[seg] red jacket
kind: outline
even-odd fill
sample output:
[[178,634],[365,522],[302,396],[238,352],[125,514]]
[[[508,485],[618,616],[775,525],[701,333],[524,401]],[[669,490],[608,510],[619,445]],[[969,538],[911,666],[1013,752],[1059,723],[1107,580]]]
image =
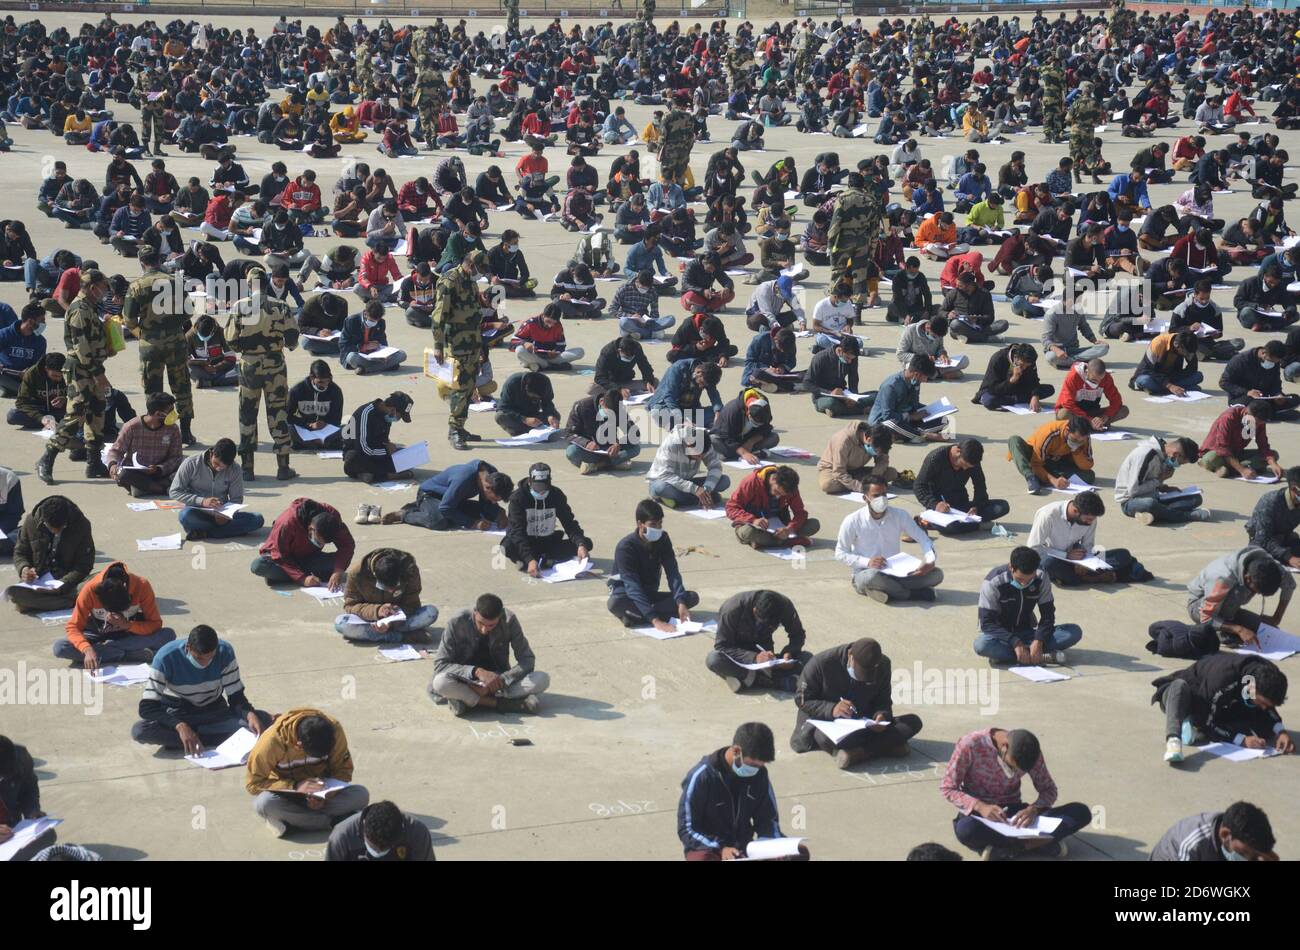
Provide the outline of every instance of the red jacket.
[[776,502],[768,492],[766,477],[775,470],[775,466],[766,466],[752,472],[743,479],[728,499],[725,508],[726,513],[733,525],[752,523],[759,518],[775,516],[781,519],[785,525],[800,533],[809,516],[797,490]]
[[279,197],[278,203],[287,209],[296,209],[302,211],[314,211],[320,208],[322,199],[320,188],[313,182],[302,182],[298,180],[291,180]]
[[533,343],[535,350],[546,352],[560,352],[566,349],[563,322],[558,320],[553,327],[547,328],[543,323],[541,317],[534,317],[524,321],[517,330],[510,344],[513,350],[525,343]]
[[382,265],[377,259],[373,251],[367,251],[362,257],[359,268],[358,283],[367,288],[384,285],[399,280],[402,276],[391,254],[388,255]]
[[1217,266],[1218,262],[1217,250],[1212,243],[1208,249],[1196,244],[1195,235],[1189,231],[1175,242],[1170,254],[1170,259],[1180,259],[1190,268],[1202,269]]
[[1259,452],[1266,458],[1277,459],[1277,453],[1271,449],[1266,432],[1266,425],[1260,421],[1248,428],[1244,422],[1247,406],[1233,406],[1224,411],[1214,422],[1199,449],[1201,458],[1211,451],[1221,457],[1229,455],[1240,460],[1253,438]]
[[[308,574],[301,566],[320,551],[310,541],[308,527],[311,517],[324,511],[338,514],[337,510],[327,504],[297,497],[275,521],[268,537],[259,548],[259,554],[275,562],[293,583],[300,585]],[[335,572],[346,571],[354,555],[355,545],[349,529],[340,520],[340,529],[333,542],[336,548],[333,567]],[[329,579],[321,577],[320,581],[325,582]]]
[[218,230],[228,230],[234,209],[228,196],[223,194],[215,197],[210,200],[205,210],[204,221]]
[[1203,157],[1205,150],[1194,144],[1194,137],[1189,135],[1179,138],[1173,147],[1172,156],[1173,160],[1184,159],[1196,161]]
[[428,202],[432,199],[437,210],[441,212],[441,204],[436,195],[431,191],[420,195],[415,179],[405,183],[399,191],[397,200],[399,210],[405,214],[411,212],[422,214],[427,210]]
[[1123,406],[1122,398],[1114,382],[1112,374],[1107,372],[1102,382],[1096,387],[1090,386],[1085,379],[1086,364],[1081,362],[1073,366],[1062,385],[1061,393],[1056,403],[1056,409],[1066,408],[1071,414],[1086,417],[1093,415],[1087,410],[1099,408],[1103,394],[1106,399],[1107,405],[1103,413],[1107,419],[1113,419]]

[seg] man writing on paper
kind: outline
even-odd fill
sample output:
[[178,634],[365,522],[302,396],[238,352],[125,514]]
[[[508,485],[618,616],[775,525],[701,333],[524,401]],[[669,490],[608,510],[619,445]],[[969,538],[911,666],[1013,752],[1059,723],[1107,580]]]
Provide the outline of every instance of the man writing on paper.
[[244,494],[241,464],[235,461],[236,447],[232,440],[224,438],[217,441],[212,448],[186,459],[177,470],[169,491],[170,498],[185,505],[178,516],[181,527],[185,529],[187,542],[207,538],[222,539],[246,535],[261,528],[265,522],[262,515],[244,510],[239,510],[228,516],[219,512],[228,503],[243,504]]
[[[355,549],[353,537],[336,509],[325,503],[306,498],[296,498],[275,521],[268,537],[259,548],[259,555],[250,563],[250,572],[264,578],[269,585],[290,583],[303,587],[328,586],[331,591],[342,591]],[[333,553],[325,553],[322,548],[331,543],[336,547]]]
[[61,584],[56,588],[39,590],[13,585],[5,588],[4,597],[21,613],[34,613],[71,608],[76,601],[79,586],[93,568],[96,550],[90,523],[78,507],[62,495],[52,495],[38,502],[23,520],[14,549],[13,563],[18,583],[33,583],[48,573]]
[[813,537],[820,529],[820,521],[809,517],[799,492],[799,475],[791,466],[767,465],[747,475],[726,502],[725,510],[739,541],[757,550],[768,547],[811,546]]
[[[1113,423],[1128,417],[1131,411],[1125,406],[1112,375],[1107,369],[1104,361],[1098,358],[1089,361],[1076,363],[1067,373],[1056,406],[1056,418],[1061,421],[1075,416],[1084,417],[1095,431],[1104,431],[1109,429]],[[1107,405],[1102,405],[1103,395]]]
[[65,636],[53,644],[54,656],[93,671],[109,664],[150,662],[155,651],[175,638],[175,632],[163,625],[151,584],[142,576],[129,573],[124,563],[116,561],[82,587],[65,630]]
[[[1295,580],[1265,549],[1253,546],[1248,546],[1235,552],[1224,555],[1211,562],[1188,585],[1188,613],[1194,624],[1211,623],[1218,634],[1220,642],[1233,647],[1256,642],[1256,633],[1261,623],[1278,627],[1295,592]],[[1244,609],[1256,594],[1264,599],[1280,592],[1278,607],[1270,617]]]
[[1029,494],[1037,494],[1042,491],[1045,483],[1056,488],[1065,488],[1074,476],[1091,485],[1095,480],[1091,442],[1092,425],[1083,416],[1071,415],[1068,419],[1043,423],[1027,441],[1017,434],[1009,439],[1007,458],[1012,461],[1025,480]]
[[145,413],[125,422],[107,455],[110,478],[136,498],[167,494],[172,477],[182,462],[182,434],[178,426],[166,423],[175,406],[175,398],[168,393],[156,392],[147,396]]
[[437,531],[468,529],[483,531],[507,528],[507,514],[499,505],[511,495],[513,484],[509,476],[481,459],[472,459],[467,462],[451,466],[420,484],[415,502],[406,504],[399,512],[391,512],[383,516],[382,524],[404,523]]
[[1190,463],[1197,457],[1198,448],[1193,440],[1183,437],[1172,437],[1166,441],[1152,436],[1133,449],[1120,466],[1115,477],[1114,496],[1124,514],[1133,518],[1138,524],[1149,525],[1159,522],[1179,524],[1191,521],[1209,521],[1211,516],[1209,511],[1200,507],[1203,499],[1199,492],[1174,498],[1177,488],[1165,484],[1179,466]]
[[[1036,513],[1027,544],[1043,557],[1043,568],[1053,581],[1064,586],[1126,582],[1144,582],[1152,579],[1152,575],[1125,549],[1108,548],[1095,554],[1110,567],[1086,566],[1077,562],[1092,557],[1096,549],[1096,527],[1098,519],[1105,514],[1104,502],[1095,491],[1084,491],[1065,501],[1048,503]],[[1052,552],[1066,555],[1066,560],[1051,556]]]
[[1173,764],[1183,761],[1183,746],[1209,741],[1230,743],[1249,749],[1262,750],[1272,748],[1283,754],[1295,753],[1295,744],[1284,727],[1278,708],[1286,701],[1288,678],[1273,662],[1260,656],[1231,652],[1220,652],[1199,659],[1190,667],[1154,680],[1156,691],[1150,702],[1159,704],[1166,717],[1166,745],[1163,761]]
[[[527,478],[521,479],[509,498],[507,509],[507,533],[503,548],[505,555],[532,578],[540,578],[542,570],[572,559],[585,560],[594,546],[592,541],[586,536],[576,518],[564,492],[552,484],[552,469],[547,463],[536,463],[530,467]],[[557,528],[557,520],[562,529]]]
[[212,627],[200,623],[192,629],[186,641],[174,640],[158,650],[152,660],[149,679],[139,704],[139,719],[130,730],[132,739],[141,744],[156,745],[171,751],[183,750],[186,756],[219,746],[243,727],[259,736],[277,717],[253,707],[246,696],[234,650],[229,643],[220,639]]
[[1203,812],[1178,821],[1152,849],[1149,861],[1186,861],[1207,862],[1230,861],[1279,861],[1274,849],[1276,841],[1267,815],[1252,803],[1237,801],[1222,812]]
[[[798,754],[819,749],[834,756],[838,769],[848,769],[876,756],[906,757],[909,753],[908,741],[920,732],[923,721],[914,714],[895,716],[892,703],[891,662],[875,639],[863,638],[819,653],[807,663],[799,679],[795,700],[799,712],[790,744]],[[808,720],[861,719],[876,723],[843,737],[837,744]]]
[[[344,400],[342,389],[333,380],[329,365],[326,361],[318,359],[310,363],[309,376],[295,384],[289,391],[287,410],[289,415],[291,444],[294,449],[316,451],[342,449],[344,441],[341,429]],[[299,429],[316,434],[328,426],[337,430],[322,438],[304,439]]]
[[[727,599],[719,608],[714,646],[706,657],[705,664],[709,671],[722,678],[733,693],[752,687],[794,692],[797,683],[798,671],[812,658],[812,654],[804,650],[805,631],[793,602],[783,595],[771,590],[755,590],[738,593]],[[788,644],[780,651],[775,651],[774,632],[779,627],[785,628]],[[747,669],[740,664],[764,664],[781,661],[762,670]]]
[[[963,845],[981,854],[983,861],[1008,860],[1026,852],[1038,852],[1047,857],[1064,858],[1068,852],[1065,839],[1086,827],[1092,818],[1088,805],[1077,802],[1056,806],[1058,792],[1034,734],[1024,729],[1005,730],[996,727],[967,734],[959,740],[950,758],[939,789],[945,798],[960,812],[953,820],[954,834]],[[1051,834],[1036,838],[1013,839],[1001,834],[976,818],[1023,827],[1042,817],[1060,820]],[[1039,797],[1033,804],[1025,804],[1021,797],[1021,783],[1027,772]]]
[[[508,713],[536,713],[540,708],[540,696],[549,686],[549,675],[535,669],[535,657],[515,613],[506,609],[498,595],[488,593],[479,596],[472,609],[463,610],[449,621],[442,635],[435,659],[435,671],[427,690],[435,702],[446,702],[455,716],[462,717],[469,711],[480,706]],[[511,652],[515,660],[513,667],[509,663]]]
[[[677,831],[687,861],[713,861],[743,858],[748,844],[754,839],[785,837],[780,829],[775,793],[771,786],[766,766],[775,759],[775,744],[771,729],[763,722],[747,722],[737,728],[731,744],[703,757],[684,778],[677,813]],[[800,844],[800,860],[808,859],[807,848]]]
[[[427,631],[438,617],[437,607],[421,603],[422,580],[414,556],[394,548],[379,548],[362,558],[357,569],[349,572],[344,595],[344,614],[335,619],[334,629],[348,640],[372,643],[394,644],[403,642],[428,643],[431,639]],[[399,613],[405,616],[401,619],[390,619]]]
[[[1008,514],[1011,506],[1005,500],[989,498],[982,466],[983,444],[975,439],[968,439],[956,445],[938,447],[927,456],[915,480],[915,491],[918,502],[926,509],[943,514],[966,514],[979,517],[980,521],[959,521],[940,526],[932,525],[918,515],[918,522],[926,529],[933,527],[946,536],[990,529],[992,522]],[[973,485],[974,497],[969,496],[967,485]]]
[[[669,536],[663,529],[663,508],[653,499],[645,499],[638,503],[635,514],[636,529],[619,541],[615,551],[614,573],[607,582],[610,592],[606,608],[628,628],[650,626],[661,632],[672,632],[674,628],[667,620],[675,616],[681,623],[690,621],[690,609],[699,603],[699,594],[686,589]],[[660,580],[666,576],[669,593],[660,591]]]
[[[1272,405],[1262,400],[1252,399],[1244,405],[1234,405],[1223,411],[1214,422],[1199,448],[1201,466],[1220,478],[1226,478],[1233,473],[1244,479],[1259,477],[1267,471],[1279,478],[1283,475],[1278,454],[1270,445],[1267,433],[1267,423],[1273,419]],[[1252,441],[1256,444],[1254,449],[1246,449]]]
[[1300,466],[1292,466],[1286,470],[1285,485],[1280,489],[1264,494],[1256,504],[1251,516],[1246,525],[1246,531],[1251,543],[1263,548],[1282,565],[1294,569],[1300,569],[1300,539],[1295,531],[1300,524]]
[[[885,605],[892,600],[934,602],[934,589],[943,581],[943,572],[936,567],[936,553],[928,536],[904,510],[889,506],[884,480],[874,474],[863,479],[865,505],[845,518],[840,527],[836,543],[835,558],[853,568],[852,581],[855,591]],[[900,553],[903,533],[920,544],[923,556],[919,565],[902,577],[886,573],[888,559]]]
[[403,392],[395,392],[384,398],[375,399],[356,409],[343,429],[343,452],[344,472],[347,476],[369,484],[389,478],[395,474],[393,455],[399,449],[390,439],[391,426],[400,420],[410,424],[413,400]]
[[1081,640],[1083,630],[1076,624],[1057,624],[1051,582],[1047,572],[1041,568],[1041,558],[1037,551],[1025,546],[1018,546],[1012,552],[1008,564],[991,570],[982,583],[978,604],[979,634],[973,643],[975,653],[988,659],[991,664],[1043,665],[1050,657],[1058,664],[1065,664],[1065,651]]
[[[315,709],[303,708],[287,711],[262,732],[248,759],[246,790],[255,797],[254,810],[276,837],[282,837],[290,830],[323,831],[364,808],[369,803],[369,791],[363,786],[351,783],[354,768],[344,731],[336,720]],[[327,779],[349,784],[325,797],[315,794],[325,790]]]
[[435,861],[429,829],[422,822],[403,812],[391,801],[381,801],[367,806],[360,812],[338,823],[331,832],[325,854],[325,861],[363,861],[404,862]]

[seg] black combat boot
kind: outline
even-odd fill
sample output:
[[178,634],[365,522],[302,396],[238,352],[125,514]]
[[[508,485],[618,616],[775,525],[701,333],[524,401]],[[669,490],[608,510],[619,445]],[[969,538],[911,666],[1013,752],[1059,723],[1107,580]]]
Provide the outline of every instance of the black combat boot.
[[95,479],[105,479],[109,477],[108,469],[102,459],[103,444],[98,442],[89,442],[86,446],[87,454],[85,472],[85,477]]

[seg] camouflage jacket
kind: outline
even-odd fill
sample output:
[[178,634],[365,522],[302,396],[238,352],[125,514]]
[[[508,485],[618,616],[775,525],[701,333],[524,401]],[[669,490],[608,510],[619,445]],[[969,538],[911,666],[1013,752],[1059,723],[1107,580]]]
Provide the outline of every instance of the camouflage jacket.
[[278,355],[286,348],[293,350],[298,346],[299,332],[289,308],[279,300],[259,292],[254,294],[252,301],[253,307],[236,307],[228,318],[224,331],[227,342],[231,349],[245,357],[255,356]]
[[141,340],[151,343],[165,343],[180,342],[187,328],[183,301],[172,299],[174,290],[179,284],[165,273],[155,270],[144,274],[130,285],[125,297],[122,313],[128,328],[136,332]]
[[480,297],[476,278],[468,274],[458,265],[437,280],[433,313],[433,329],[436,348],[459,354],[477,352],[482,346],[481,330],[482,314]]
[[65,377],[73,378],[74,368],[84,375],[93,377],[103,375],[106,361],[112,354],[109,349],[105,324],[99,313],[98,306],[80,293],[68,308],[65,316],[64,341],[67,354]]

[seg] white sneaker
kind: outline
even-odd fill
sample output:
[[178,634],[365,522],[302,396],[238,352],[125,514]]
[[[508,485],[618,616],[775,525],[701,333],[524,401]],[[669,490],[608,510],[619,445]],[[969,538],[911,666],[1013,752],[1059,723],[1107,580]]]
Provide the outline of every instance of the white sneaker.
[[287,832],[288,828],[287,824],[281,820],[269,817],[264,820],[267,827],[277,838],[283,838]]
[[1178,763],[1183,761],[1183,745],[1181,739],[1177,737],[1171,737],[1167,739],[1165,752],[1163,758],[1166,763]]
[[743,687],[742,681],[738,677],[729,676],[724,677],[724,681],[729,689],[734,693],[739,693]]
[[1053,652],[1052,657],[1053,661],[1058,665],[1066,665],[1066,652],[1062,650]]
[[1203,508],[1197,508],[1188,513],[1189,519],[1194,521],[1203,522],[1208,522],[1212,520],[1212,514],[1211,510]]
[[524,710],[528,713],[535,714],[539,711],[541,703],[537,695],[530,695],[524,698],[523,703]]
[[1145,526],[1151,526],[1155,521],[1155,517],[1153,513],[1149,512],[1139,512],[1134,515],[1134,520],[1139,524]]
[[579,468],[580,475],[591,475],[597,473],[599,470],[599,466],[592,462],[582,462]]
[[369,505],[368,510],[367,523],[372,524],[377,524],[381,523],[382,517],[382,510],[381,506]]
[[362,503],[357,506],[356,514],[354,518],[354,524],[363,525],[369,523],[369,513],[372,507],[371,505]]

